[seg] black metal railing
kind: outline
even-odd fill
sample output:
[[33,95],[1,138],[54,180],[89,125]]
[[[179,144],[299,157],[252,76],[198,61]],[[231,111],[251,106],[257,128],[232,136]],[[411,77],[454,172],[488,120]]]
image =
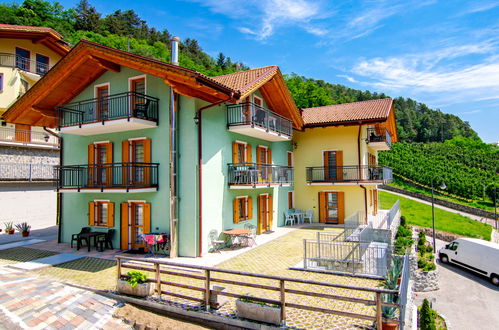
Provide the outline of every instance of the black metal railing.
[[393,178],[392,169],[384,166],[374,165],[366,165],[362,166],[355,165],[351,166],[337,166],[315,167],[306,167],[307,182],[311,183],[316,182],[353,182],[351,181],[360,182],[368,181],[386,183],[391,182]]
[[59,166],[57,169],[57,180],[58,188],[97,188],[101,189],[108,188],[158,188],[158,163],[131,163],[88,164],[82,165],[71,165]]
[[97,98],[61,105],[57,107],[59,123],[59,128],[71,126],[79,126],[86,124],[116,119],[126,119],[135,118],[158,122],[158,107],[159,99],[144,94],[133,92],[125,92],[101,98]]
[[37,181],[52,181],[56,180],[55,168],[53,165],[37,164],[27,163],[29,164],[15,163],[0,163],[0,181],[30,181],[28,182]]
[[46,132],[35,131],[29,130],[22,130],[14,128],[2,127],[0,129],[0,142],[12,142],[28,144],[34,144],[45,145],[58,146],[59,141],[57,137]]
[[282,135],[292,137],[292,122],[291,120],[276,113],[270,110],[250,102],[233,105],[227,105],[227,123],[229,127],[233,126],[250,125],[254,127],[260,127],[268,131],[272,131]]
[[14,54],[8,53],[0,53],[0,66],[7,67],[17,68],[23,71],[34,73],[40,75],[44,75],[49,71],[51,67],[45,63],[38,61],[25,57]]
[[391,140],[391,136],[386,128],[382,127],[384,128],[368,128],[367,131],[367,143],[375,143],[384,142],[391,148],[392,143]]
[[248,163],[244,163],[236,164],[232,163],[228,165],[228,181],[229,185],[260,185],[283,184],[292,184],[294,174],[293,167],[274,165],[270,164]]

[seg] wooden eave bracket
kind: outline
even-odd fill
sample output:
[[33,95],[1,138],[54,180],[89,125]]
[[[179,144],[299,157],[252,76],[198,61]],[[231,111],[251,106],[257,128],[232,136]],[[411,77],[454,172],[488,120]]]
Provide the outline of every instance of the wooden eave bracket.
[[95,61],[100,67],[110,71],[116,72],[120,72],[121,68],[121,66],[117,64],[101,58],[94,56],[91,55],[90,58],[91,59]]

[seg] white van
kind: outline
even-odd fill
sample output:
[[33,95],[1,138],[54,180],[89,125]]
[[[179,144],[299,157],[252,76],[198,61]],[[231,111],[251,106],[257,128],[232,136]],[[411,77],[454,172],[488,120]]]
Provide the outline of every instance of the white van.
[[439,258],[442,263],[454,263],[463,267],[490,278],[491,282],[495,285],[499,286],[499,244],[483,240],[471,238],[459,238],[448,244],[443,248],[439,250]]

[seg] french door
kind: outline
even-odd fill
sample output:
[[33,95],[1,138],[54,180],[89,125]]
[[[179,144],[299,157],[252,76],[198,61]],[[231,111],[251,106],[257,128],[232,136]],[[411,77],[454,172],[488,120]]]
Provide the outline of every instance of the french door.
[[150,203],[143,202],[131,202],[121,203],[121,249],[124,250],[136,249],[145,247],[145,244],[142,239],[141,235],[150,232],[150,213],[151,207]]
[[342,151],[324,151],[323,153],[324,173],[324,177],[325,181],[338,181],[343,179],[343,158]]
[[97,117],[97,121],[99,121],[108,119],[109,115],[109,87],[110,86],[106,85],[104,86],[100,86],[96,87]]
[[268,194],[263,194],[258,196],[258,233],[260,234],[264,232],[272,230],[273,216],[273,200],[272,195]]
[[[144,105],[146,101],[143,95],[145,95],[146,82],[144,77],[140,77],[142,78],[137,78],[130,81],[130,91],[132,92],[131,99],[131,111],[135,111],[139,105],[140,106]],[[136,95],[139,94],[141,95]]]
[[88,182],[90,186],[111,186],[113,181],[112,182],[113,174],[113,146],[112,142],[104,142],[102,143],[96,143],[88,145]]
[[344,192],[319,192],[319,219],[321,223],[344,223]]

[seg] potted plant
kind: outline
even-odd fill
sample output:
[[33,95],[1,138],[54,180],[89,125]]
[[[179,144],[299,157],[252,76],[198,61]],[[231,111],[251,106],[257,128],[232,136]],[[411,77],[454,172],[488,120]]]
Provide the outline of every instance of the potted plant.
[[394,330],[398,329],[398,324],[393,320],[396,320],[397,316],[396,315],[396,309],[395,307],[383,306],[382,309],[382,330]]
[[21,233],[22,237],[26,237],[29,236],[31,227],[27,222],[23,222],[21,223],[16,225],[17,230]]
[[238,299],[236,301],[237,317],[245,318],[257,321],[269,323],[277,325],[281,325],[282,320],[281,315],[281,307],[277,305],[256,301],[250,296],[246,296]]
[[5,222],[4,224],[5,228],[5,232],[10,235],[14,234],[15,230],[13,226],[13,222]]
[[146,275],[138,271],[130,271],[120,279],[117,280],[117,291],[125,294],[137,296],[142,297],[146,297],[153,294],[155,288],[149,283]]
[[[396,318],[396,308],[388,306],[382,306],[382,329],[387,330],[394,330],[398,328],[397,323],[393,322]],[[390,290],[394,290],[394,291],[399,289],[399,277],[401,273],[401,267],[399,271],[396,261],[387,273],[387,277],[383,283],[383,288]],[[383,300],[384,302],[396,304],[399,298],[397,293],[391,294],[382,294]]]

